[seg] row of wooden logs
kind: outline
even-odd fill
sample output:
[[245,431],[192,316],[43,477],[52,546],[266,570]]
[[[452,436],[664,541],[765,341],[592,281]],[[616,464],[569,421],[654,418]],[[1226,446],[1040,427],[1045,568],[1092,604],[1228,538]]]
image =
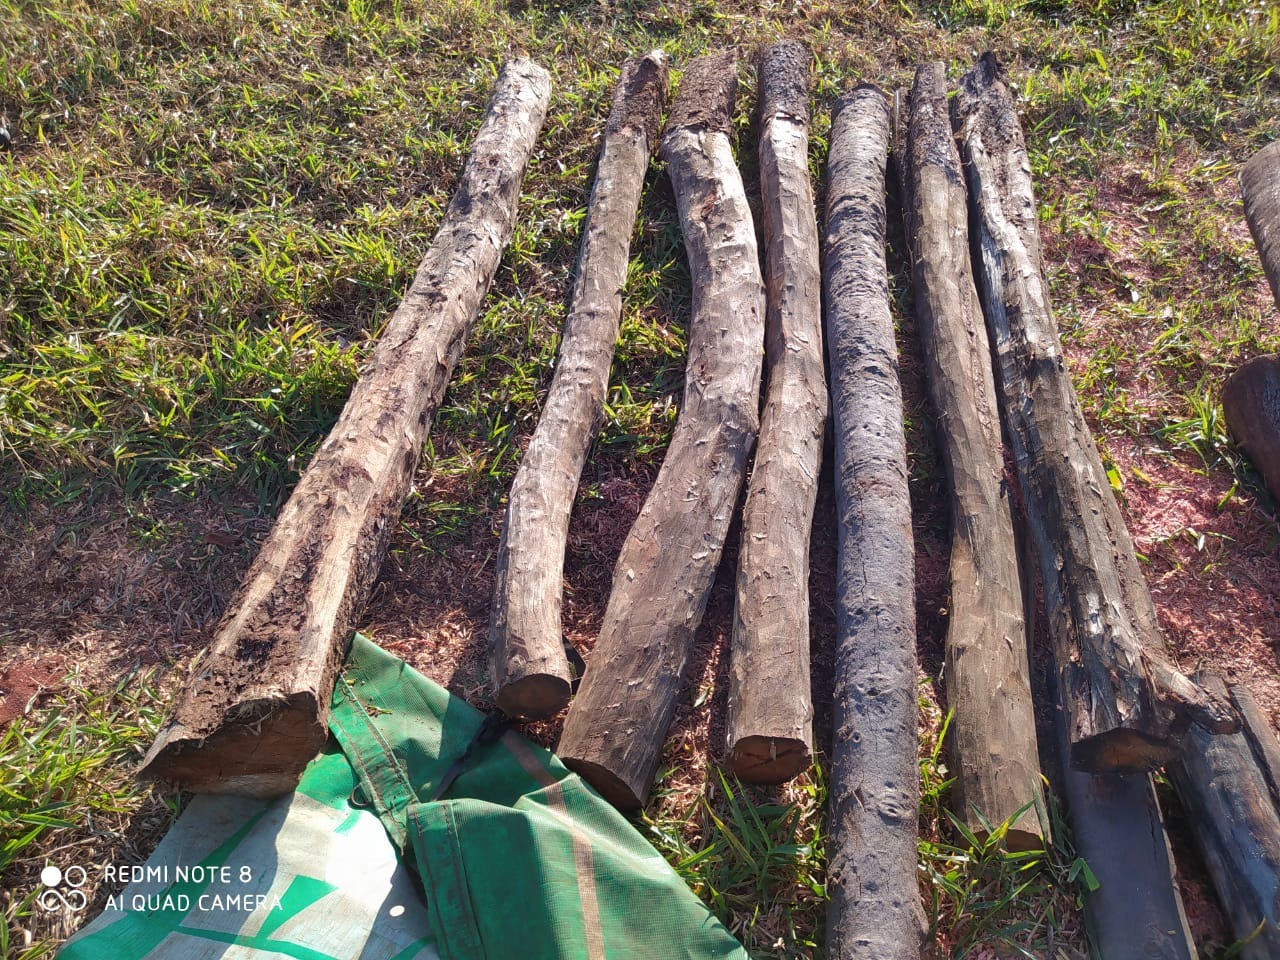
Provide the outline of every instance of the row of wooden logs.
[[[834,105],[822,240],[808,170],[808,51],[789,41],[766,49],[760,61],[765,270],[730,137],[739,73],[731,53],[690,62],[661,137],[694,281],[686,380],[679,421],[656,482],[621,551],[600,637],[559,741],[560,756],[621,808],[644,804],[742,487],[747,482],[734,627],[728,763],[744,779],[777,783],[808,766],[813,748],[808,653],[808,544],[828,410],[832,418],[840,533],[831,785],[828,956],[919,957],[921,929],[915,865],[918,795],[913,559],[902,408],[885,257],[886,170],[896,113],[880,89],[861,85]],[[1147,588],[1066,369],[1045,281],[1028,159],[1012,96],[990,54],[966,74],[950,104],[942,65],[923,66],[897,120],[897,146],[920,327],[952,490],[951,613],[945,670],[963,815],[975,833],[1005,822],[1009,847],[1033,849],[1049,839],[1028,675],[1024,606],[1036,573],[1019,565],[1018,529],[1034,549],[1056,656],[1063,739],[1071,763],[1064,779],[1078,846],[1103,884],[1089,910],[1103,956],[1193,956],[1148,772],[1172,761],[1181,794],[1223,804],[1224,770],[1240,777],[1271,731],[1247,724],[1224,691],[1183,677],[1166,655]],[[340,417],[287,503],[170,720],[148,754],[142,774],[192,789],[270,795],[287,791],[326,739],[327,706],[336,672],[374,580],[435,410],[511,233],[521,181],[549,100],[550,80],[538,65],[518,60],[505,67],[438,235]],[[656,51],[625,65],[605,133],[558,368],[512,489],[499,553],[491,627],[498,704],[513,717],[548,716],[568,703],[572,680],[559,625],[564,553],[572,501],[605,398],[636,211],[667,94],[667,58]],[[1274,918],[1275,842],[1248,892],[1231,887],[1242,930]],[[1275,819],[1275,776],[1252,793],[1258,817]],[[829,405],[823,363],[824,319],[832,381]],[[761,344],[768,384],[760,412]],[[1006,469],[1004,437],[1012,451],[1017,482]]]

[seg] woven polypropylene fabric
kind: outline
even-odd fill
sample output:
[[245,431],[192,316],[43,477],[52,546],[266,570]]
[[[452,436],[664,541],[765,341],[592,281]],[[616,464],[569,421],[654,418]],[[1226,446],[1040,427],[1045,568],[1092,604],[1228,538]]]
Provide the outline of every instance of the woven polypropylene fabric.
[[[331,727],[362,779],[391,836],[403,839],[405,857],[415,859],[426,890],[432,930],[441,956],[461,960],[560,960],[648,960],[747,959],[745,951],[625,818],[550,753],[509,732],[498,742],[476,752],[443,801],[425,802],[452,761],[463,752],[484,719],[480,713],[369,642],[357,637],[335,693]],[[402,802],[409,790],[417,801]]]
[[[147,862],[157,880],[129,884],[118,901],[64,946],[61,960],[278,960],[712,960],[747,960],[747,954],[629,822],[551,754],[511,732],[474,750],[443,801],[429,801],[444,774],[468,748],[484,715],[358,635],[334,691],[330,723],[335,740],[307,769],[296,793],[270,803],[231,797],[197,797]],[[231,867],[231,883],[183,883],[171,879],[178,866]],[[207,908],[232,896],[265,901],[243,909]]]

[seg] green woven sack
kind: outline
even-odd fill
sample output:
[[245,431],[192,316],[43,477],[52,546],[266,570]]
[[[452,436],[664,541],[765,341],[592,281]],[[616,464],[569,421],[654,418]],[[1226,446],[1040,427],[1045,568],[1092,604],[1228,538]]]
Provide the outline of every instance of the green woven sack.
[[[357,634],[335,690],[330,725],[337,744],[309,766],[296,793],[269,804],[235,798],[197,797],[149,861],[156,880],[130,884],[111,907],[64,946],[62,960],[197,960],[204,957],[394,960],[559,960],[748,958],[746,952],[627,821],[552,755],[511,732],[475,750],[442,801],[429,800],[455,759],[464,753],[483,723],[483,715]],[[212,883],[175,882],[178,869],[202,863],[221,867]]]

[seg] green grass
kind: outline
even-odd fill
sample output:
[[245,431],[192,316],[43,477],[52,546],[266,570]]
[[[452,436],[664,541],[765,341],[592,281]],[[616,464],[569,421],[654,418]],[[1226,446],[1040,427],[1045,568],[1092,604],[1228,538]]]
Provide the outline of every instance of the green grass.
[[[489,523],[507,489],[553,367],[598,141],[619,63],[657,44],[671,53],[676,69],[703,50],[799,35],[815,50],[812,166],[820,196],[830,101],[864,78],[901,86],[921,58],[944,58],[955,76],[988,46],[1000,53],[1020,91],[1056,305],[1082,400],[1101,438],[1140,438],[1152,454],[1231,473],[1242,490],[1258,486],[1224,434],[1216,385],[1241,358],[1280,347],[1259,264],[1241,224],[1235,177],[1240,162],[1280,133],[1280,8],[1249,1],[898,0],[883,4],[534,0],[338,0],[217,4],[196,0],[0,0],[0,120],[14,135],[14,149],[0,153],[0,479],[11,507],[78,502],[107,493],[128,503],[163,494],[214,500],[250,494],[265,514],[276,509],[330,425],[440,221],[501,60],[528,53],[553,71],[554,100],[524,187],[517,231],[434,424],[425,455],[433,483],[413,492],[404,517],[417,546],[434,552],[466,541],[476,523]],[[814,773],[786,803],[767,802],[717,777],[687,828],[664,827],[669,854],[693,885],[758,948],[805,956],[820,939],[821,777]],[[596,462],[652,466],[671,435],[681,387],[690,280],[661,164],[653,163],[633,248],[619,345]],[[1063,849],[1034,862],[967,845],[951,831],[940,758],[934,750],[921,816],[935,827],[921,861],[933,924],[958,953],[1005,939],[1035,945],[1082,874]],[[45,769],[65,753],[66,725],[4,733],[6,749],[31,749],[30,759],[5,766],[9,794],[54,811],[23,849],[54,842],[68,804],[128,804],[100,779],[147,738],[140,718],[127,745],[80,736],[81,760]],[[743,171],[754,177],[753,123],[746,96],[738,120]],[[56,707],[69,717],[108,707],[83,690]]]
[[103,859],[103,851],[120,844],[127,823],[149,791],[133,781],[130,771],[150,743],[163,717],[163,700],[154,683],[153,672],[134,671],[100,693],[89,689],[74,673],[65,680],[65,689],[0,731],[0,876],[5,877],[4,896],[0,903],[0,960],[36,960],[51,955],[58,943],[31,934],[49,923],[36,899],[43,889],[38,876],[45,865],[91,864]]

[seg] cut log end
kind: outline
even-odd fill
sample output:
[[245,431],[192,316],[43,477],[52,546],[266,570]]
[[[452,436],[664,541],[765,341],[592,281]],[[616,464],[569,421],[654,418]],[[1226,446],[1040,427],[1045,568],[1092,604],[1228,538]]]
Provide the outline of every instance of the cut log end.
[[648,150],[652,150],[660,125],[662,109],[668,95],[668,55],[660,49],[654,49],[644,56],[627,62],[623,70],[605,133],[614,133],[629,127],[642,130]]
[[732,119],[737,90],[737,61],[732,51],[701,56],[690,63],[682,78],[667,124],[668,130],[696,127],[732,135]]
[[641,794],[620,777],[603,765],[586,759],[561,756],[562,762],[571,770],[579,775],[603,798],[619,810],[626,812],[641,810],[647,797],[647,792]]
[[207,736],[198,737],[180,723],[174,723],[160,733],[136,775],[141,780],[180,784],[183,790],[198,793],[220,793],[271,799],[294,790],[307,764],[324,748],[327,738],[327,725],[318,715],[314,697],[295,697],[283,705],[276,705],[270,714],[251,724],[227,722]]
[[1241,173],[1241,187],[1245,214],[1276,303],[1280,306],[1280,141],[1273,141],[1258,152],[1243,166]]
[[571,694],[571,682],[564,677],[548,673],[537,673],[524,676],[502,686],[496,696],[497,706],[508,716],[522,720],[536,720],[548,718],[558,713],[568,705]]
[[1073,769],[1091,773],[1136,773],[1154,770],[1173,760],[1179,753],[1179,743],[1156,738],[1135,730],[1124,728],[1117,728],[1071,744],[1070,764]]
[[747,783],[768,784],[778,784],[788,781],[808,768],[812,761],[812,754],[808,744],[802,739],[787,737],[773,737],[754,735],[741,738],[733,746],[728,757],[727,766],[740,780]]
[[1264,355],[1249,360],[1233,373],[1223,387],[1222,398],[1225,419],[1232,435],[1257,468],[1274,497],[1280,498],[1280,355]]
[[780,115],[789,116],[802,123],[809,122],[808,93],[809,51],[803,43],[797,40],[784,40],[766,47],[761,58],[760,109],[763,118]]

